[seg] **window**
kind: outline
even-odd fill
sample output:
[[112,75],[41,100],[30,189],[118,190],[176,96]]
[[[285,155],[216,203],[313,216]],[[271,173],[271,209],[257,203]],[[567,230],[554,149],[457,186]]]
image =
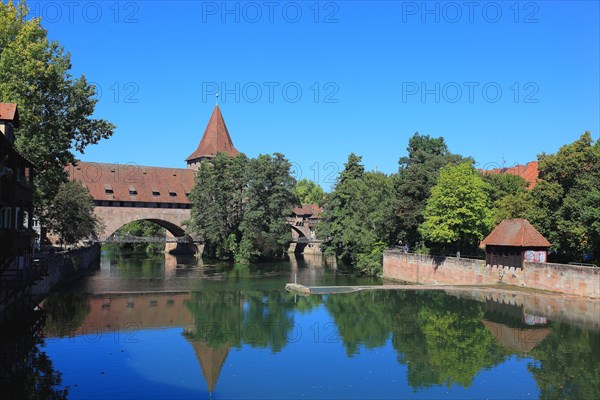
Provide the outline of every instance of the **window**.
[[169,191],[169,196],[172,197],[177,197],[177,193],[173,191]]
[[7,207],[6,208],[2,208],[0,211],[0,228],[10,228],[11,220],[11,209]]
[[129,195],[132,196],[137,196],[138,193],[137,192],[136,188],[133,186],[129,186]]
[[152,194],[155,198],[156,197],[160,196],[160,191],[157,189],[153,188],[152,190]]
[[114,194],[114,192],[110,184],[104,184],[105,194],[110,195]]

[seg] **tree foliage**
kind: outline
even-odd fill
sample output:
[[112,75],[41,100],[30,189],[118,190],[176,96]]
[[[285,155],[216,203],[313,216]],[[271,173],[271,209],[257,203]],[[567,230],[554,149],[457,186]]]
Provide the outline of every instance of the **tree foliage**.
[[423,213],[432,188],[435,184],[441,168],[451,163],[459,163],[466,160],[462,157],[454,154],[449,151],[443,138],[433,138],[427,135],[421,135],[417,132],[409,140],[407,149],[408,155],[399,159],[399,169],[394,181],[397,199],[396,208],[397,239],[413,248],[423,240],[418,228],[424,221]]
[[488,190],[488,184],[484,182],[473,166],[469,163],[463,163],[458,165],[449,165],[441,169],[436,185],[432,189],[424,213],[425,220],[419,229],[423,236],[428,240],[436,244],[442,245],[444,249],[449,249],[448,245],[453,244],[457,250],[466,249],[474,251],[482,238],[489,232],[492,225],[492,214],[489,205]]
[[321,186],[313,181],[306,179],[300,179],[296,184],[295,193],[298,199],[301,204],[317,204],[322,207],[325,202],[326,196],[324,191]]
[[[165,237],[166,232],[164,228],[153,222],[145,220],[141,220],[137,221],[134,221],[121,227],[118,231],[119,234],[129,235],[139,237]],[[158,253],[164,251],[164,243],[123,243],[119,245],[119,249],[124,250],[138,252]]]
[[84,75],[75,79],[70,72],[71,66],[70,55],[58,42],[49,40],[39,18],[26,20],[28,9],[24,2],[15,3],[10,2],[0,2],[0,101],[18,103],[21,128],[16,131],[16,146],[21,153],[37,165],[36,187],[36,202],[38,207],[47,207],[55,195],[61,183],[66,182],[67,176],[64,167],[75,159],[71,149],[83,152],[86,147],[112,135],[115,126],[105,120],[92,118],[97,101],[94,97],[96,93],[94,85],[88,83]]
[[291,239],[291,232],[286,220],[297,201],[294,191],[296,181],[290,174],[291,165],[283,155],[277,153],[273,155],[261,155],[255,159],[248,159],[244,154],[233,158],[225,154],[219,154],[210,162],[203,163],[197,173],[196,184],[191,196],[193,205],[192,212],[191,228],[205,238],[205,255],[222,259],[234,259],[240,263],[246,263],[252,260],[282,258]]
[[359,156],[351,154],[332,192],[329,196],[323,215],[323,220],[318,229],[319,234],[325,241],[323,248],[327,254],[334,255],[356,267],[360,271],[371,274],[380,273],[383,254],[383,250],[394,242],[394,190],[392,178],[381,173],[365,172]]
[[498,224],[504,219],[521,218],[526,218],[531,206],[531,200],[530,193],[528,189],[529,183],[522,177],[518,175],[508,174],[491,174],[483,172],[482,177],[487,184],[488,194],[494,217],[494,226]]
[[101,221],[94,215],[93,210],[94,206],[92,197],[87,188],[77,181],[70,181],[60,185],[57,193],[45,215],[45,219],[47,222],[47,228],[52,232],[58,235],[60,239],[64,244],[71,245],[75,244],[84,239],[97,236],[102,226]]
[[561,147],[556,154],[539,154],[539,182],[532,191],[533,207],[529,214],[529,219],[536,227],[552,244],[557,254],[558,261],[566,261],[581,260],[585,254],[593,254],[596,260],[600,260],[600,224],[598,220],[600,213],[600,146],[597,141],[593,146],[590,133],[586,132],[575,142]]

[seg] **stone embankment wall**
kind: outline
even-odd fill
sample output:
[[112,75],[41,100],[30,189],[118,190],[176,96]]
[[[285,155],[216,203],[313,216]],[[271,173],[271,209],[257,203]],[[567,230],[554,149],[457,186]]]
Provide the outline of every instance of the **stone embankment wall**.
[[91,246],[74,250],[58,253],[48,255],[48,276],[46,276],[32,287],[31,293],[37,295],[45,295],[58,286],[71,282],[100,267],[100,244],[93,244]]
[[587,297],[600,298],[600,268],[546,263],[525,263],[523,268],[486,265],[484,260],[422,255],[402,252],[398,250],[387,250],[384,255],[383,266],[383,277],[395,280],[425,284],[464,285],[487,285],[504,284],[542,290],[558,292]]

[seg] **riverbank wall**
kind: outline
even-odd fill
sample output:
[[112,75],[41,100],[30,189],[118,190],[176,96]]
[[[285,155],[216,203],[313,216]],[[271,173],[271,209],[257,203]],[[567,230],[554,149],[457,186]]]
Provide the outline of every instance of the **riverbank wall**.
[[31,289],[31,294],[43,296],[59,286],[67,284],[83,276],[92,271],[99,269],[100,265],[100,245],[96,243],[90,246],[73,250],[47,255],[48,273],[42,280],[37,282]]
[[541,290],[557,292],[592,298],[600,298],[600,268],[561,264],[525,262],[523,268],[519,268],[491,265],[486,265],[485,260],[481,260],[405,253],[399,250],[388,250],[384,253],[383,266],[383,277],[392,280],[422,284],[459,285],[494,285],[503,284]]

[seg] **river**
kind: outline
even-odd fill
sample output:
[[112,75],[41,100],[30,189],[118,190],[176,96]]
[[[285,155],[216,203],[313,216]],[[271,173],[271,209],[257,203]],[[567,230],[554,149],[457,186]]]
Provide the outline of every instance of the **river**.
[[15,342],[34,343],[26,352],[25,362],[19,362],[10,389],[30,398],[61,397],[72,399],[118,399],[207,398],[222,399],[399,398],[414,399],[448,398],[533,399],[542,398],[595,399],[600,394],[600,303],[527,293],[453,293],[417,291],[371,291],[303,297],[284,291],[285,283],[295,280],[306,285],[382,284],[381,279],[353,277],[325,264],[320,257],[305,257],[285,262],[257,264],[241,269],[225,263],[207,263],[193,257],[136,255],[104,250],[99,271],[48,297],[37,312],[40,317],[15,329]]

